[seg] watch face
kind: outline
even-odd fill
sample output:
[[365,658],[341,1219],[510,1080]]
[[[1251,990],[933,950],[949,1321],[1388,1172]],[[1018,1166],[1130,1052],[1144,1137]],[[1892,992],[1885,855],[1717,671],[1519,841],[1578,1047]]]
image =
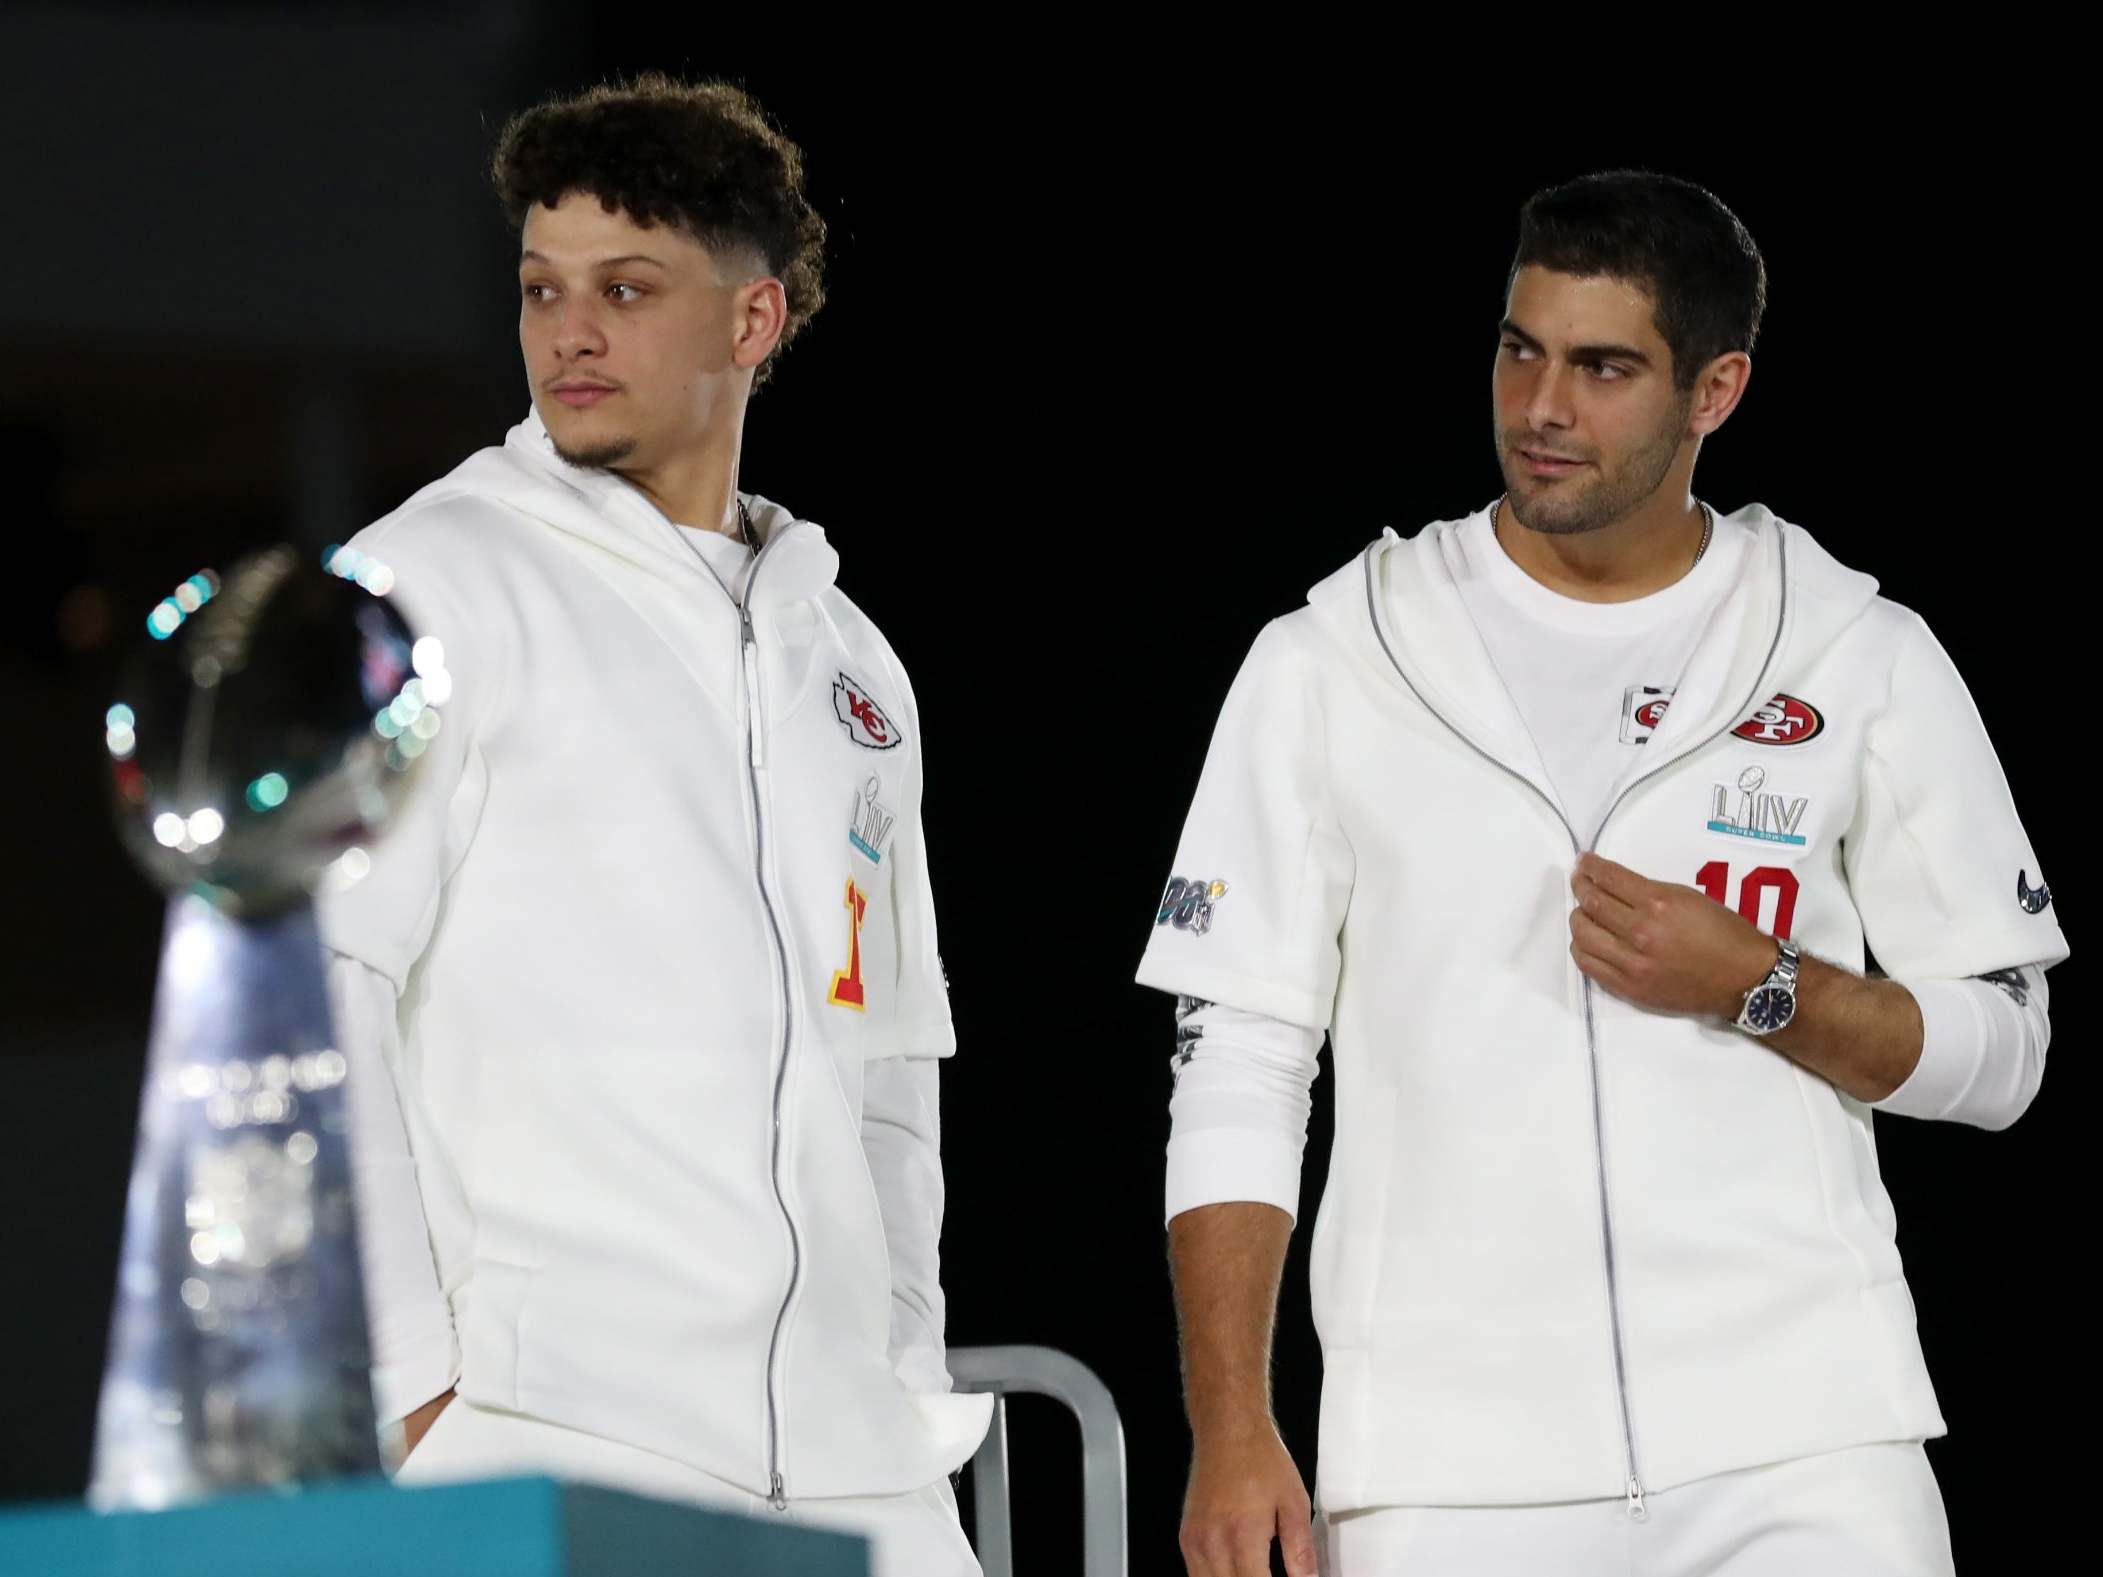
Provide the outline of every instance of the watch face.
[[1795,1000],[1792,992],[1782,986],[1762,986],[1753,992],[1745,1007],[1744,1018],[1748,1027],[1761,1034],[1771,1033],[1785,1026],[1794,1015]]

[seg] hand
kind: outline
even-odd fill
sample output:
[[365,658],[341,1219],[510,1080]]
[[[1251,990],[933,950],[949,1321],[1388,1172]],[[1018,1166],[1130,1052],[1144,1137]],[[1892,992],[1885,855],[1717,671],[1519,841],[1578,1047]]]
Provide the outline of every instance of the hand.
[[1260,1433],[1201,1445],[1194,1457],[1179,1540],[1189,1577],[1270,1577],[1270,1552],[1274,1539],[1281,1549],[1288,1577],[1316,1577],[1317,1567],[1309,1497],[1296,1467],[1275,1429],[1266,1422]]
[[413,1411],[402,1420],[405,1461],[428,1431],[439,1415],[455,1399],[456,1389],[450,1388]]
[[1703,1014],[1734,1022],[1742,1007],[1745,992],[1764,978],[1778,957],[1776,942],[1750,922],[1695,888],[1653,881],[1613,861],[1588,853],[1581,857],[1572,884],[1576,905],[1571,914],[1571,952],[1581,971],[1613,994],[1636,1005],[1661,1012]]

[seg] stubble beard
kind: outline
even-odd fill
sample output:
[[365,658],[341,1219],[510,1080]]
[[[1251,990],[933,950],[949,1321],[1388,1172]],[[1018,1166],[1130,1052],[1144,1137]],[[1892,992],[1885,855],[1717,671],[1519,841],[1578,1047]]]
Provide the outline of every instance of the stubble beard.
[[[1505,466],[1508,505],[1522,526],[1547,535],[1578,535],[1604,529],[1628,517],[1657,491],[1676,460],[1692,396],[1677,401],[1669,419],[1663,423],[1612,472],[1602,471],[1590,486],[1562,493],[1552,483],[1539,494],[1528,495],[1514,476],[1515,465]],[[1500,459],[1514,456],[1524,440],[1523,434],[1500,434]]]
[[604,439],[584,447],[568,447],[550,435],[550,440],[555,452],[565,463],[577,468],[608,469],[631,457],[637,446],[637,441],[632,437]]

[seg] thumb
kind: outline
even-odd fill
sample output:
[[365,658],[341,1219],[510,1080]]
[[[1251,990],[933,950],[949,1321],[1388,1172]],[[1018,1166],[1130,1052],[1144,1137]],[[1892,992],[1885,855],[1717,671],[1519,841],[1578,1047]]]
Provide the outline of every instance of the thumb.
[[1315,1539],[1307,1511],[1303,1507],[1297,1515],[1289,1511],[1282,1513],[1279,1522],[1279,1548],[1288,1577],[1318,1577],[1318,1563]]

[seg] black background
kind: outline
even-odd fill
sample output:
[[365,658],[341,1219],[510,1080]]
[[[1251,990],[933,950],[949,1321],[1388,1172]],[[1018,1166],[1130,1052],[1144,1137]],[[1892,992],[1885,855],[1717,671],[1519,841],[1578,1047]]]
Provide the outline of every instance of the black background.
[[[0,1307],[10,1371],[0,1399],[0,1498],[72,1496],[84,1483],[161,914],[108,832],[97,722],[136,618],[188,571],[272,539],[370,519],[522,415],[506,233],[472,186],[493,125],[540,94],[645,66],[742,79],[802,144],[834,240],[830,304],[751,409],[743,481],[828,527],[848,593],[880,621],[916,679],[926,741],[931,859],[961,1048],[945,1079],[951,1341],[1051,1343],[1095,1367],[1121,1403],[1129,1451],[1135,1574],[1169,1572],[1186,1459],[1159,1215],[1169,1004],[1130,983],[1221,696],[1255,632],[1381,529],[1466,513],[1495,494],[1487,379],[1517,206],[1537,186],[1597,167],[1637,163],[1701,179],[1735,207],[1767,254],[1772,303],[1747,403],[1703,455],[1696,490],[1723,510],[1763,501],[1926,616],[1967,677],[2063,909],[2082,902],[2069,862],[2086,773],[2085,586],[2068,553],[2085,542],[2086,330],[2059,317],[2065,198],[2055,127],[1980,102],[1977,78],[1961,112],[1919,78],[1741,85],[1432,62],[1340,75],[1352,41],[1329,40],[1319,75],[1291,55],[1202,70],[1172,44],[1154,52],[902,33],[854,69],[799,61],[780,38],[748,47],[517,8],[502,69],[461,80],[435,68],[422,7],[311,7],[313,46],[272,7],[15,9],[47,66],[0,147],[16,202],[0,265],[0,442],[13,569],[0,653],[13,920],[0,961]],[[2037,1107],[2006,1135],[1886,1119],[1877,1135],[1950,1438],[1931,1445],[1964,1570],[2017,1571],[2056,1534],[2071,1480],[2054,1440],[2072,1407],[2086,1194],[2075,1192],[2088,990],[2079,964],[2054,973],[2054,1072]],[[1076,1432],[1052,1403],[1014,1407],[1018,1570],[1031,1577],[1078,1570]],[[1289,1268],[1278,1350],[1278,1416],[1311,1471],[1319,1361],[1306,1311],[1304,1231]],[[299,332],[246,333],[246,301],[312,301]],[[1304,1187],[1310,1221],[1329,1135],[1323,1078]],[[211,143],[212,159],[153,163],[173,128]],[[117,153],[94,172],[64,163],[82,137]],[[353,27],[363,52],[334,47],[322,24]]]

